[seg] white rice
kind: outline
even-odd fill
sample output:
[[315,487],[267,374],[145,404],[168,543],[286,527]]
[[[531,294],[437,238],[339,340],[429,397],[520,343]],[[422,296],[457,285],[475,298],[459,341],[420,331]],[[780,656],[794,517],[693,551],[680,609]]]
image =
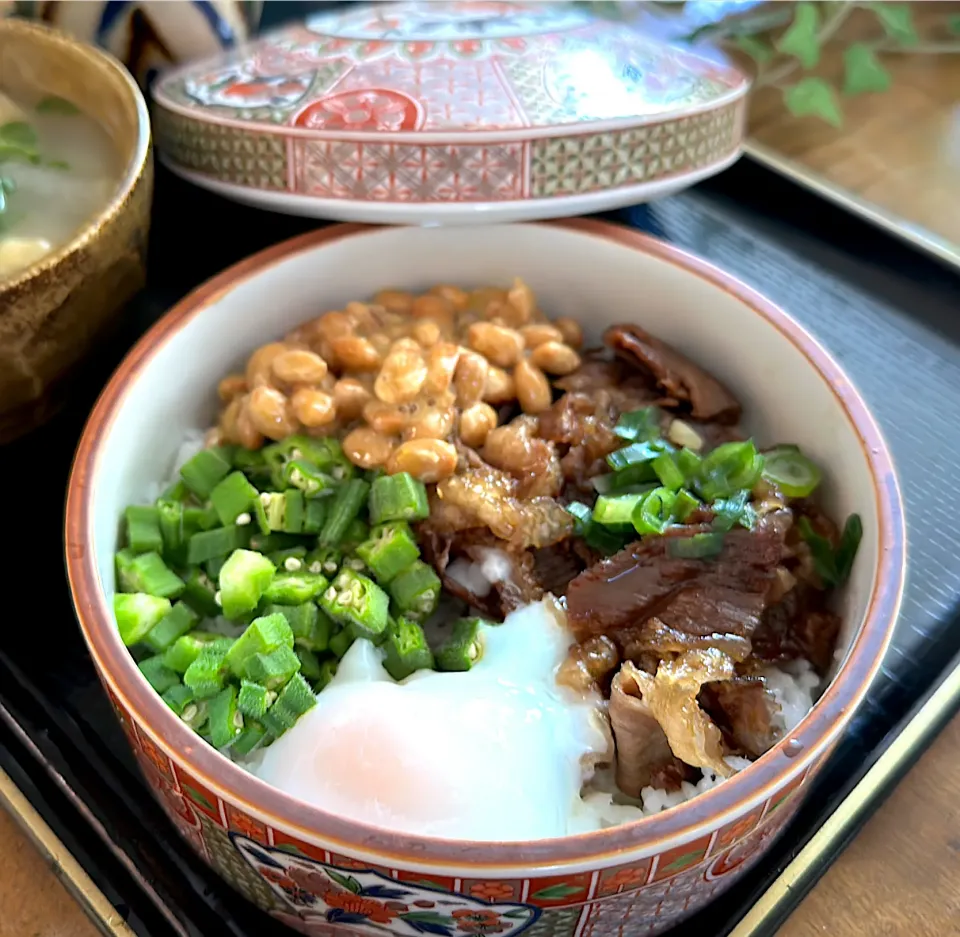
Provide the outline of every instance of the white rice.
[[[617,789],[612,768],[605,768],[597,771],[582,794],[582,800],[587,807],[583,812],[584,830],[595,827],[585,825],[593,818],[600,817],[605,826],[615,826],[650,816],[679,805],[721,784],[725,779],[709,769],[701,769],[701,779],[697,783],[683,782],[679,790],[672,792],[651,787],[643,788],[638,799],[627,797]],[[763,670],[768,689],[780,705],[780,713],[774,717],[774,725],[784,733],[792,731],[812,708],[818,695],[820,680],[807,660],[799,660]],[[749,759],[729,755],[724,760],[734,772],[742,771],[752,763]]]
[[446,572],[449,577],[475,595],[481,598],[487,596],[494,584],[507,581],[511,578],[512,567],[510,558],[504,551],[490,547],[477,548],[480,561],[475,562],[461,558],[453,561],[447,568]]

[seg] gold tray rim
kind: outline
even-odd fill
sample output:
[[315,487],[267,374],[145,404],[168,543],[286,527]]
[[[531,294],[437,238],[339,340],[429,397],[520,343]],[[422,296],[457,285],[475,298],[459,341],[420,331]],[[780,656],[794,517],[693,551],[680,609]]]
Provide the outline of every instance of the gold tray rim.
[[759,142],[748,136],[744,143],[743,152],[774,171],[813,191],[843,208],[946,263],[960,269],[960,246],[901,216],[882,208],[842,187],[795,161],[783,156],[773,148]]

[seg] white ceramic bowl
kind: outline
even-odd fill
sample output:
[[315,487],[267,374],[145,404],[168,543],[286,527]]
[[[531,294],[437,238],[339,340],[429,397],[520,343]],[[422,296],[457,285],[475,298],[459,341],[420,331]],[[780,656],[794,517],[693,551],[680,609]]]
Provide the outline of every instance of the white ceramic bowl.
[[[68,567],[78,612],[91,653],[149,781],[173,821],[203,857],[257,904],[309,934],[357,933],[344,926],[373,921],[404,937],[417,933],[401,914],[362,892],[385,878],[404,891],[401,904],[436,903],[439,888],[462,914],[450,916],[452,937],[457,921],[508,937],[528,927],[543,935],[656,933],[709,900],[757,858],[797,806],[814,773],[838,738],[880,664],[899,606],[904,570],[904,530],[900,496],[887,450],[861,399],[837,365],[794,321],[739,282],[675,248],[622,228],[590,221],[450,229],[371,229],[340,225],[268,249],[203,286],[162,319],[132,351],[96,406],[79,448],[66,511]],[[635,320],[712,371],[744,401],[746,427],[762,442],[795,442],[826,469],[823,497],[834,517],[860,513],[865,534],[851,580],[840,598],[842,667],[816,707],[791,734],[744,772],[687,804],[627,826],[563,839],[513,844],[479,844],[419,838],[342,820],[290,798],[249,775],[194,736],[151,691],[120,642],[110,609],[118,520],[124,507],[168,476],[183,435],[215,421],[217,378],[241,366],[250,350],[309,318],[387,286],[415,289],[441,282],[475,285],[507,282],[518,274],[532,286],[549,315],[577,317],[594,341],[610,323]],[[346,869],[361,892],[350,897],[335,890]],[[359,918],[339,915],[348,904]]]

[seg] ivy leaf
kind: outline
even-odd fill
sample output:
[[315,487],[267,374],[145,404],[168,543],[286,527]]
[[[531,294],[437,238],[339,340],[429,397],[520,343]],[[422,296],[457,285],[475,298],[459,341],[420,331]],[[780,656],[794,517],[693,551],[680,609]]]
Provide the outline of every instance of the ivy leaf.
[[26,151],[36,151],[38,144],[38,140],[36,132],[30,124],[24,121],[14,121],[0,125],[0,143],[10,147],[16,148]]
[[699,850],[683,854],[665,867],[662,871],[677,871],[686,867],[699,860],[703,857],[703,852]]
[[867,5],[874,12],[888,36],[892,39],[904,45],[915,45],[920,41],[914,25],[912,11],[909,3],[874,2]]
[[774,52],[772,48],[761,40],[751,36],[740,36],[735,41],[735,46],[748,55],[759,64],[764,64],[768,62],[772,59]]
[[532,896],[534,899],[545,900],[558,900],[566,898],[584,891],[583,886],[572,886],[561,883],[541,889]]
[[880,92],[888,90],[891,84],[891,76],[870,47],[860,42],[851,44],[843,53],[845,77],[844,75],[843,93],[850,95],[868,92]]
[[948,18],[948,28],[951,33],[960,35],[960,14],[953,15]]
[[336,883],[354,894],[360,894],[362,886],[358,880],[352,876],[339,873],[327,867],[325,870],[328,876]]
[[789,111],[796,116],[816,116],[838,128],[842,123],[842,115],[834,89],[823,79],[811,76],[804,79],[784,90],[784,102]]
[[804,1],[797,4],[793,21],[790,26],[777,41],[776,46],[783,53],[795,56],[807,69],[818,65],[820,54],[820,42],[818,34],[819,14],[813,3]]

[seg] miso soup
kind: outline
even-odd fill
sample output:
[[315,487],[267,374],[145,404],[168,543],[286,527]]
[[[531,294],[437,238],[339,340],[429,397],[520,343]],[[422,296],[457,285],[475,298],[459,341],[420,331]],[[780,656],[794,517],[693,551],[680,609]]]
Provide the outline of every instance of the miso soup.
[[11,96],[0,89],[0,281],[13,276],[65,244],[108,203],[117,188],[121,169],[120,160],[105,129],[65,99],[39,95],[32,99]]

